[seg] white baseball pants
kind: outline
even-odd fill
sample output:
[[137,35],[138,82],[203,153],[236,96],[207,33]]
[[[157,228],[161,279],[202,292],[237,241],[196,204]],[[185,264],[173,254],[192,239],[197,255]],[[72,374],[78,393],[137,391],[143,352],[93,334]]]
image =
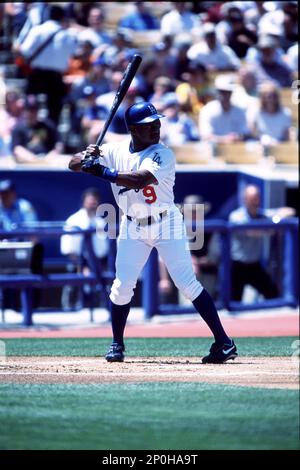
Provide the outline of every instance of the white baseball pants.
[[117,243],[116,270],[116,276],[111,289],[110,300],[117,305],[124,305],[130,302],[134,292],[138,278],[151,252],[152,248],[156,248],[160,257],[162,258],[176,286],[188,300],[194,301],[199,296],[203,289],[202,285],[196,278],[192,265],[191,256],[188,246],[185,227],[182,215],[179,210],[175,207],[161,220],[148,226],[138,226],[135,221],[129,221],[124,215],[122,218],[119,237]]

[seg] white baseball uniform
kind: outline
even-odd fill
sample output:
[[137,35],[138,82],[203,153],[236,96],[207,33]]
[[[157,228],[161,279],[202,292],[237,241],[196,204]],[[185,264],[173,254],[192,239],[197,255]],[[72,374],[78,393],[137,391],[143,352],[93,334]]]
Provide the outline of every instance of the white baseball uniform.
[[[113,193],[117,203],[123,213],[118,241],[116,261],[116,277],[113,283],[110,296],[111,301],[118,305],[124,305],[130,302],[139,275],[150,254],[152,248],[156,248],[160,256],[164,262],[177,288],[191,301],[195,300],[203,290],[203,286],[196,278],[193,270],[183,217],[179,210],[174,203],[173,187],[175,182],[175,157],[171,149],[160,143],[152,145],[139,152],[130,152],[130,138],[120,142],[108,143],[101,146],[102,156],[99,161],[104,165],[122,172],[128,172],[140,170],[147,170],[155,176],[157,183],[149,185],[139,190],[125,188],[114,183],[111,184]],[[149,217],[152,223],[148,224]]]

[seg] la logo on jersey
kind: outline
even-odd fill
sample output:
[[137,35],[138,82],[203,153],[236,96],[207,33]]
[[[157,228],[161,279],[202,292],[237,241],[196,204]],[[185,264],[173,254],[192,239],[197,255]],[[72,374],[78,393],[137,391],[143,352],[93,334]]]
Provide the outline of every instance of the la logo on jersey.
[[158,164],[159,165],[161,165],[162,162],[160,157],[158,153],[159,152],[155,152],[154,157],[153,155],[152,161]]

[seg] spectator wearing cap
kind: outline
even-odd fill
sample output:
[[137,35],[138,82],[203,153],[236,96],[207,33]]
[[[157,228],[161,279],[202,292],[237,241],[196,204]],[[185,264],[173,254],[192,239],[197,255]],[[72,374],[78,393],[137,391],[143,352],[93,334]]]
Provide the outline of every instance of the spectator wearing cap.
[[159,108],[165,117],[161,122],[161,140],[166,145],[180,145],[188,142],[200,140],[197,126],[192,118],[191,118],[184,113],[180,111],[180,105],[176,93],[169,92],[162,99],[162,103]]
[[259,63],[261,59],[262,53],[258,44],[264,42],[265,38],[271,38],[270,42],[275,49],[274,57],[278,63],[284,63],[284,58],[285,54],[283,49],[280,47],[278,35],[276,34],[267,33],[262,35],[259,35],[258,40],[255,46],[251,46],[248,50],[245,58],[245,62],[251,64],[255,65]]
[[182,81],[176,88],[176,92],[181,109],[186,112],[191,113],[195,116],[197,116],[203,106],[213,99],[214,93],[210,84],[209,76],[205,66],[196,62],[190,62],[187,68],[187,71],[183,73],[181,77]]
[[291,131],[292,121],[291,112],[289,108],[281,106],[278,87],[271,82],[264,82],[259,89],[259,98],[260,104],[258,108],[253,109],[251,113],[248,113],[248,122],[254,136],[259,139],[263,146],[275,145],[279,142],[287,141],[291,139]]
[[182,33],[187,32],[190,34],[198,32],[201,26],[201,21],[198,15],[196,15],[190,11],[189,11],[187,2],[172,2],[172,9],[168,12],[163,15],[161,19],[160,30],[163,35],[170,35],[175,36]]
[[187,53],[188,58],[193,61],[203,64],[208,70],[217,71],[228,71],[237,70],[240,66],[240,60],[235,53],[229,46],[221,44],[217,39],[215,29],[215,25],[211,23],[205,23],[202,30],[203,38],[198,42],[191,46]]
[[250,28],[245,25],[243,11],[233,3],[229,2],[223,5],[221,11],[223,11],[224,19],[216,25],[216,34],[219,41],[223,44],[227,44],[236,54],[242,60],[246,55],[248,48],[257,43],[257,35],[255,30]]
[[118,27],[132,29],[130,30],[139,31],[156,30],[160,28],[160,25],[158,20],[155,16],[151,14],[144,2],[140,1],[136,1],[138,2],[133,2],[134,11],[130,14],[121,18],[119,22]]
[[217,99],[210,102],[201,109],[199,116],[199,132],[202,139],[214,143],[231,143],[246,140],[250,134],[247,124],[245,111],[241,108],[232,104],[231,101],[231,96],[235,86],[235,84],[232,77],[227,75],[218,75],[215,80],[216,97]]
[[60,152],[61,148],[59,143],[55,125],[50,119],[40,119],[38,114],[39,110],[39,103],[34,95],[29,95],[26,99],[25,105],[22,118],[12,130],[12,152],[17,163],[33,163],[41,160],[41,158],[45,161],[49,160],[57,151]]
[[66,18],[64,9],[56,5],[52,5],[49,14],[49,20],[39,25],[33,27],[20,47],[20,51],[26,58],[32,56],[37,50],[42,45],[52,36],[51,40],[47,45],[31,62],[32,72],[29,77],[26,90],[26,94],[45,94],[47,98],[47,106],[49,114],[49,118],[57,124],[59,121],[64,99],[67,93],[67,90],[63,80],[63,75],[66,71],[69,64],[69,60],[75,52],[77,42],[77,38],[74,31],[66,27]]
[[0,181],[0,229],[9,231],[15,229],[22,224],[28,222],[32,222],[37,221],[37,215],[35,210],[30,202],[25,199],[18,197],[15,185],[12,180],[8,179]]
[[251,58],[251,50],[249,49],[246,59],[246,62],[250,62],[247,59],[250,55],[250,60],[256,68],[259,83],[272,80],[278,87],[287,87],[291,86],[293,79],[291,71],[284,61],[283,54],[278,49],[278,43],[276,39],[271,36],[267,35],[259,38],[257,45],[258,52],[254,58]]
[[112,44],[112,40],[104,28],[104,22],[105,18],[103,9],[98,5],[93,5],[89,10],[87,19],[88,27],[79,33],[79,41],[89,41],[93,46],[93,48],[99,48],[99,46],[108,45]]

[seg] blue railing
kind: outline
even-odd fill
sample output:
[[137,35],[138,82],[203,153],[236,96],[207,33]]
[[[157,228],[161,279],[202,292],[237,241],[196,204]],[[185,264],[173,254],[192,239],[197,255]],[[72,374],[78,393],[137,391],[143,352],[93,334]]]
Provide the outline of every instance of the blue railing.
[[[218,280],[220,290],[219,297],[217,304],[218,308],[224,308],[230,311],[239,311],[281,307],[284,306],[297,307],[299,298],[298,285],[299,278],[298,255],[298,219],[294,218],[290,218],[276,223],[268,220],[264,221],[254,221],[250,223],[241,225],[235,225],[224,221],[214,220],[209,220],[205,221],[205,233],[219,233],[221,243]],[[282,271],[282,294],[277,299],[269,299],[249,304],[232,301],[230,297],[231,289],[231,237],[233,232],[238,231],[249,230],[254,228],[275,233],[283,232],[284,236],[283,249],[284,249]],[[159,278],[158,257],[156,250],[152,250],[144,271],[143,296],[143,305],[146,317],[150,318],[154,315],[161,314],[169,314],[192,313],[196,311],[193,306],[183,306],[171,304],[164,304],[160,305],[159,300],[158,282]]]
[[95,232],[94,228],[85,230],[72,228],[65,229],[64,227],[50,226],[46,222],[39,225],[39,228],[20,228],[9,231],[0,230],[0,240],[4,240],[13,239],[17,240],[28,239],[39,239],[56,238],[66,234],[71,235],[82,235],[84,240],[82,245],[87,250],[89,267],[91,272],[87,275],[79,273],[36,274],[32,273],[20,274],[0,274],[0,289],[11,288],[21,290],[21,298],[23,318],[24,325],[29,326],[33,323],[32,319],[33,309],[32,303],[33,293],[33,288],[48,288],[56,286],[73,285],[86,285],[84,284],[97,285],[103,287],[105,283],[112,280],[114,272],[108,271],[102,272],[93,249],[92,236]]
[[[205,220],[205,233],[218,233],[220,237],[221,249],[221,255],[219,263],[219,277],[218,281],[220,289],[219,300],[217,304],[218,308],[224,308],[230,311],[245,310],[286,306],[297,307],[299,295],[298,288],[299,275],[298,258],[298,218],[289,218],[276,224],[271,221],[255,221],[249,224],[235,225],[219,220]],[[230,255],[231,237],[234,231],[248,230],[252,228],[278,233],[282,232],[284,236],[282,274],[282,291],[281,296],[275,299],[265,300],[248,304],[240,302],[234,302],[230,299],[231,285],[231,259]],[[82,230],[78,229],[65,230],[64,228],[50,227],[45,223],[45,227],[22,229],[17,229],[9,232],[0,230],[0,239],[27,239],[32,237],[39,238],[56,238],[66,234],[82,234],[85,240],[85,245],[89,253],[91,275],[87,277],[79,274],[29,275],[0,275],[0,288],[11,287],[22,290],[22,301],[23,321],[25,325],[32,325],[32,287],[51,287],[68,283],[75,285],[102,283],[103,276],[93,249],[92,240],[93,229]],[[158,287],[159,275],[157,251],[153,249],[143,272],[143,282],[142,305],[145,311],[145,316],[149,318],[157,314],[178,314],[195,312],[194,307],[166,304],[160,305]],[[110,246],[108,266],[109,281],[113,280],[116,245],[115,240],[110,240]]]

